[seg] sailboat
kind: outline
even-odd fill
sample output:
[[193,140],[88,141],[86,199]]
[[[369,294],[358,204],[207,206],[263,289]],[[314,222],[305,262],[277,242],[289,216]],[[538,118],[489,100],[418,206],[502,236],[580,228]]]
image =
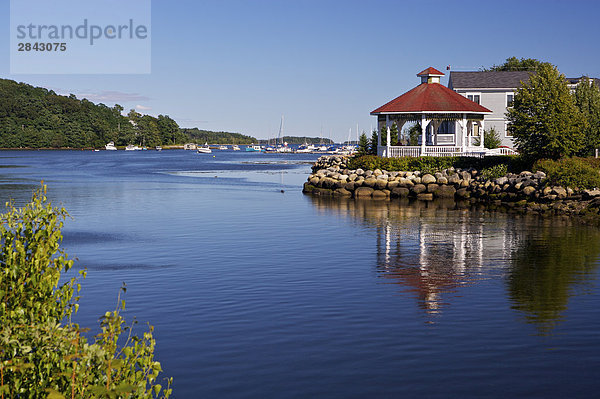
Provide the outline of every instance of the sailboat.
[[289,147],[288,146],[287,142],[284,142],[284,139],[282,135],[283,131],[284,119],[284,115],[282,115],[281,118],[280,127],[278,135],[278,139],[279,143],[277,146],[277,152],[280,153],[289,153],[293,152],[291,148]]

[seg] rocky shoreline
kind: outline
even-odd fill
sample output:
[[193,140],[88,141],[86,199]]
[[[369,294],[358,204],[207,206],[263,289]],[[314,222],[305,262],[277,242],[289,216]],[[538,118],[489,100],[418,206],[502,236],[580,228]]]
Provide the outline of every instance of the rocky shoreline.
[[428,201],[438,198],[453,199],[458,202],[482,203],[495,207],[505,207],[532,213],[547,214],[564,214],[582,217],[591,222],[597,223],[600,219],[600,190],[574,190],[568,187],[549,186],[546,181],[546,175],[540,171],[534,173],[527,171],[516,174],[511,173],[497,178],[488,178],[482,172],[475,169],[461,169],[449,168],[433,174],[416,171],[397,171],[348,169],[348,157],[338,156],[321,156],[312,167],[312,172],[303,188],[303,192],[311,195],[346,197],[358,199],[386,200],[400,198]]

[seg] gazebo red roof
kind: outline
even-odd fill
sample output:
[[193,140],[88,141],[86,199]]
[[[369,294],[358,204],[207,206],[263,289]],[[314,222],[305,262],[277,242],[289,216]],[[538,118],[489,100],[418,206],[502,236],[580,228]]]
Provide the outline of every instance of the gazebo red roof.
[[[420,85],[371,112],[372,115],[391,113],[490,113],[493,112],[446,87],[439,83],[422,83]],[[441,73],[433,68],[429,68],[419,74],[433,73],[437,74]]]

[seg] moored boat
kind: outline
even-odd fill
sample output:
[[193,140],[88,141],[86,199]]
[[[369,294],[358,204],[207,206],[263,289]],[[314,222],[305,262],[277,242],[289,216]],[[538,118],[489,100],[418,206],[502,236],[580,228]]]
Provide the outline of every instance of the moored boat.
[[207,143],[203,144],[205,145],[199,146],[197,148],[197,153],[212,153],[212,151]]
[[109,151],[116,151],[117,149],[113,141],[112,141],[105,145],[105,149]]
[[125,151],[136,151],[141,149],[136,145],[135,145],[130,144],[126,146]]

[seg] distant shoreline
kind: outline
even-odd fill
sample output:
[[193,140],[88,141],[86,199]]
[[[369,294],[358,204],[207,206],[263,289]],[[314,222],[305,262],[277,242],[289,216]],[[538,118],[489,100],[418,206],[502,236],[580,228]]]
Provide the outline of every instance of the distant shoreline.
[[[82,148],[60,147],[52,147],[34,148],[30,147],[14,148],[6,148],[0,147],[0,151],[93,151],[97,150],[106,151],[106,149],[102,147],[100,148],[86,147]],[[168,145],[166,146],[161,146],[163,150],[179,149],[183,149],[185,147],[182,145]],[[125,146],[118,146],[117,149],[120,150],[125,150]],[[148,147],[148,150],[151,151],[155,150],[155,147]]]

